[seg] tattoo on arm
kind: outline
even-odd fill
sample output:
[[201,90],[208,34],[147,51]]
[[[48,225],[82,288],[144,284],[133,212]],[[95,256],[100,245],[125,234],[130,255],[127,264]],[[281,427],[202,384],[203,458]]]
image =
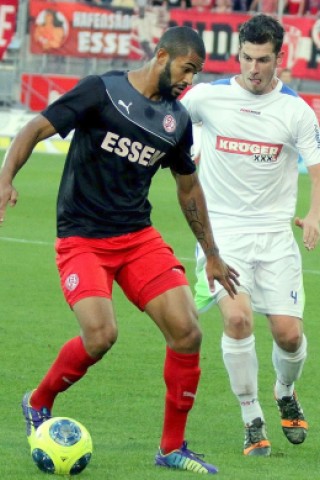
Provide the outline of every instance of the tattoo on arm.
[[209,245],[207,236],[207,232],[204,224],[201,218],[201,214],[199,214],[197,203],[195,199],[190,199],[188,202],[184,211],[187,221],[195,236],[201,245],[205,253],[207,254],[217,255],[219,251],[217,247],[213,245],[209,250]]

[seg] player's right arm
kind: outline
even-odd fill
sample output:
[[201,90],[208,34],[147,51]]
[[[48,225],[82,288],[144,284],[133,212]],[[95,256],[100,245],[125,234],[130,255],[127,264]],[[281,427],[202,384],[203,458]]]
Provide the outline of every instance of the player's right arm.
[[57,133],[55,129],[52,125],[43,115],[39,114],[25,125],[14,138],[5,156],[0,173],[0,225],[4,220],[6,205],[14,206],[16,204],[18,197],[18,193],[12,183],[15,176],[20,169],[27,161],[37,143],[52,136]]

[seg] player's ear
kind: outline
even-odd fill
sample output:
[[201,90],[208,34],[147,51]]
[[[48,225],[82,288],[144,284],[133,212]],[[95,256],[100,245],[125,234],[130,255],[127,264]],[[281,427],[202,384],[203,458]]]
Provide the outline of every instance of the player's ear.
[[158,63],[162,64],[166,64],[168,60],[169,55],[166,49],[162,48],[161,48],[157,51],[156,55]]
[[285,52],[284,51],[280,51],[277,56],[277,66],[280,66],[282,63],[284,56]]

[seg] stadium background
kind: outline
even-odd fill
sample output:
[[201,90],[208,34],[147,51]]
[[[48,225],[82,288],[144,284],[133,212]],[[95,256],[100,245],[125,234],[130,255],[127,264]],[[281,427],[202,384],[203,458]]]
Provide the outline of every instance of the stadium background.
[[[204,71],[197,80],[209,80],[226,74],[231,75],[238,72],[237,48],[237,32],[240,24],[248,18],[249,12],[218,13],[204,8],[209,0],[193,0],[194,8],[166,8],[160,1],[146,0],[143,16],[140,7],[135,7],[131,0],[95,1],[0,0],[0,95],[1,117],[5,117],[3,111],[10,109],[38,112],[59,95],[73,86],[78,79],[88,74],[99,73],[115,68],[134,68],[147,59],[163,30],[170,25],[188,25],[197,29],[203,36],[208,53]],[[286,30],[284,67],[288,67],[292,73],[292,86],[305,96],[320,118],[320,19],[319,15],[278,15]],[[61,44],[47,49],[40,42],[37,33],[47,11],[54,12],[64,32]]]

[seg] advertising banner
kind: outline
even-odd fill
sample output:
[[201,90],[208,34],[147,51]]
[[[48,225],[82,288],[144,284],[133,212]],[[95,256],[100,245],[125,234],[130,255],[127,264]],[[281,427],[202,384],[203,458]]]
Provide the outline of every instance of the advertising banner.
[[[66,55],[80,57],[143,59],[149,58],[159,37],[168,26],[179,25],[187,25],[197,30],[201,35],[206,45],[207,55],[204,71],[208,73],[234,74],[239,72],[238,55],[238,33],[240,25],[251,17],[247,14],[206,12],[194,8],[165,10],[163,6],[146,8],[144,12],[120,8],[119,9],[94,6],[75,2],[45,2],[38,0],[30,0],[30,35],[31,53],[38,54]],[[283,16],[282,23],[286,31],[284,45],[285,55],[282,67],[287,67],[291,69],[293,77],[314,80],[320,80],[320,18],[309,16],[303,17],[293,16]]]
[[[248,19],[249,15],[231,13],[221,14],[177,9],[171,11],[171,25],[187,25],[192,27],[202,34],[208,54],[204,71],[216,73],[238,73],[239,69],[238,60],[238,31],[241,24]],[[286,31],[284,45],[285,55],[282,67],[290,68],[294,77],[316,80],[320,80],[320,18],[313,17],[283,16],[282,23]]]
[[46,54],[81,57],[112,58],[127,58],[130,53],[130,46],[132,22],[132,10],[122,9],[113,11],[107,8],[93,7],[84,3],[71,2],[67,3],[60,2],[54,3],[31,0],[29,8],[30,16],[31,53],[36,54]]
[[317,117],[320,125],[320,92],[319,94],[311,93],[300,93],[299,91],[299,96],[301,96],[312,108],[316,114]]
[[63,94],[75,86],[80,79],[80,77],[76,76],[41,74],[37,74],[23,73],[21,76],[20,102],[32,111],[40,111],[44,109],[55,100]]
[[18,0],[0,0],[0,60],[2,60],[15,32],[16,27],[16,23],[18,4]]

